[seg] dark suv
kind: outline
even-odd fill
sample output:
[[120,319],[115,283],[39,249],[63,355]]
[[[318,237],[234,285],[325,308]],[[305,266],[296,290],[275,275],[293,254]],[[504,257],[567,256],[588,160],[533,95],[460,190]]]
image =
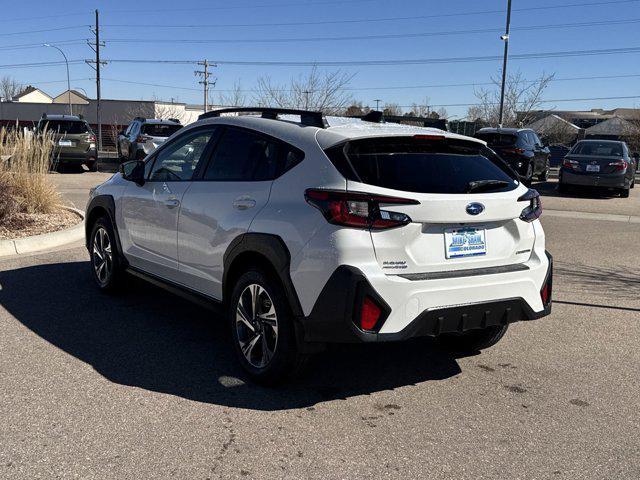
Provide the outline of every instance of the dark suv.
[[514,169],[525,183],[530,184],[535,176],[541,181],[546,181],[548,177],[550,149],[544,146],[534,130],[528,129],[504,128],[484,128],[475,133],[475,137],[485,141],[488,145],[494,151]]
[[44,115],[40,119],[36,130],[36,134],[51,134],[54,144],[51,162],[52,169],[64,164],[86,165],[90,171],[98,171],[98,158],[96,146],[96,138],[88,123],[81,116],[59,115]]

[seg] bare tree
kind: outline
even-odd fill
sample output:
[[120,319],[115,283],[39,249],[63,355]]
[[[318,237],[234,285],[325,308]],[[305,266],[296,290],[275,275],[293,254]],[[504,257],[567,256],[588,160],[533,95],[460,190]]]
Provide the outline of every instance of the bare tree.
[[241,85],[241,81],[236,81],[230,91],[226,93],[220,93],[218,96],[218,102],[221,106],[240,107],[245,106],[247,102],[247,97]]
[[19,94],[24,88],[24,86],[12,77],[8,76],[3,76],[0,80],[0,98],[4,98],[6,100],[11,100],[15,96]]
[[347,107],[344,113],[347,116],[361,116],[367,114],[372,110],[369,106],[363,106],[363,103],[359,101],[360,102],[354,102],[351,106]]
[[640,153],[640,113],[636,113],[635,115],[626,122],[621,137],[627,144],[631,152],[634,154]]
[[384,108],[383,111],[383,115],[388,116],[398,116],[402,115],[402,108],[396,103],[386,103]]
[[351,95],[345,90],[355,75],[339,71],[320,73],[317,68],[313,67],[308,75],[292,79],[289,85],[278,85],[273,83],[270,77],[265,76],[258,79],[254,101],[261,106],[272,106],[286,108],[298,108],[321,111],[327,114],[342,114],[352,101]]
[[[542,95],[556,74],[543,74],[534,81],[527,81],[520,72],[508,75],[505,87],[503,126],[508,127],[514,127],[530,123],[533,118],[532,112],[540,107],[542,103]],[[492,81],[496,87],[489,89],[474,90],[474,94],[478,100],[477,104],[470,107],[467,114],[467,118],[479,119],[492,125],[497,125],[499,121],[500,91],[500,80],[493,76]]]
[[408,115],[420,117],[425,117],[425,118],[430,116],[432,110],[430,106],[430,98],[426,96],[420,104],[416,103],[412,103],[411,111],[406,114]]
[[447,108],[442,107],[437,110],[438,119],[439,118],[444,119],[448,119],[449,115],[446,109]]

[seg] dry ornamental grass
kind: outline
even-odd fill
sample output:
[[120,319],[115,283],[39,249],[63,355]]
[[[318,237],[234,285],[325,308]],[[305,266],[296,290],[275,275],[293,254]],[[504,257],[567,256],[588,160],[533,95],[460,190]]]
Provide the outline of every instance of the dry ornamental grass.
[[51,214],[59,210],[61,198],[51,181],[48,175],[53,144],[50,135],[36,135],[18,130],[9,131],[4,128],[0,128],[0,227],[15,223],[15,216],[21,214],[37,215],[42,214]]

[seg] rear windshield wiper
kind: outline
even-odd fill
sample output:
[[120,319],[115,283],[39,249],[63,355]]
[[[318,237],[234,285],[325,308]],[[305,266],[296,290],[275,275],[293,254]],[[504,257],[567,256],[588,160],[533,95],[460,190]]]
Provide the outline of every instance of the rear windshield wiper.
[[509,182],[501,180],[480,180],[476,181],[472,181],[468,183],[466,188],[465,193],[468,193],[480,191],[485,191],[496,190],[508,186]]

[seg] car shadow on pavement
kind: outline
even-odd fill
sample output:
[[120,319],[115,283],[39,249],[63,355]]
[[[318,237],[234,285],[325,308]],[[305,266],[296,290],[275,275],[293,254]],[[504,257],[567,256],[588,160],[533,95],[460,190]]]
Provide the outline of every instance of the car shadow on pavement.
[[115,296],[99,293],[90,277],[88,261],[40,265],[0,272],[0,304],[15,318],[42,338],[76,358],[93,366],[96,371],[111,381],[202,402],[249,409],[274,410],[308,407],[323,401],[345,398],[432,380],[446,379],[461,372],[455,356],[439,350],[429,338],[394,344],[336,346],[314,356],[305,375],[292,383],[278,388],[261,387],[246,380],[236,362],[223,321],[216,314],[144,282],[131,278],[124,293]]

